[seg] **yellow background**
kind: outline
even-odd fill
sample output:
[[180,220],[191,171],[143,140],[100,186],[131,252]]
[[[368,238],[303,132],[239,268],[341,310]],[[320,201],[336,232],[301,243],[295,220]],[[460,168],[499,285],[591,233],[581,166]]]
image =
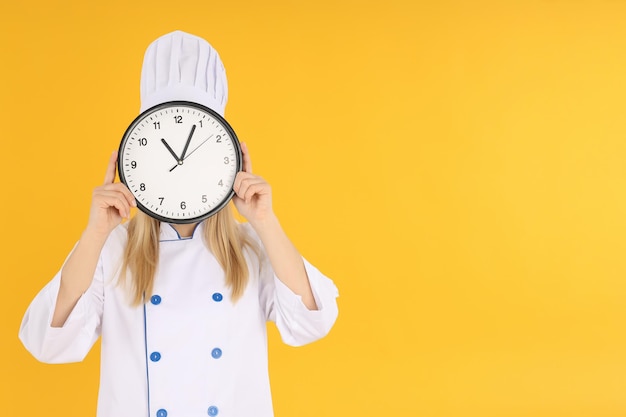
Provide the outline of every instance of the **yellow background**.
[[356,1],[125,1],[3,2],[0,17],[0,152],[2,240],[0,284],[0,402],[4,416],[94,416],[99,373],[98,346],[82,364],[55,366],[38,364],[17,341],[20,319],[35,293],[51,278],[86,225],[91,189],[102,181],[108,156],[139,109],[139,80],[142,55],[152,39],[178,28],[205,37],[218,49],[226,66],[231,91],[226,117],[251,149],[255,170],[273,184],[276,213],[302,253],[335,281],[341,291],[339,320],[328,338],[298,349],[283,346],[270,325],[270,368],[277,416],[557,417],[626,416],[626,215],[626,120],[626,2],[618,1]]

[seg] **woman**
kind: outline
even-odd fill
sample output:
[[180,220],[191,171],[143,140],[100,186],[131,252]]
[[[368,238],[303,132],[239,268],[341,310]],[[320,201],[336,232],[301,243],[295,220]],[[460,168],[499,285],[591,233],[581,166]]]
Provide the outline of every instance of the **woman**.
[[[272,209],[272,197],[270,184],[253,174],[248,148],[242,144],[244,168],[235,179],[233,204],[248,223],[237,224],[229,206],[199,224],[163,224],[139,212],[128,222],[122,223],[136,204],[133,196],[123,183],[115,182],[116,152],[109,159],[104,184],[94,190],[88,223],[79,241],[59,272],[35,298],[27,310],[20,329],[20,340],[38,360],[49,363],[81,362],[98,337],[102,336],[101,368],[98,417],[273,416],[267,368],[266,320],[275,322],[285,343],[296,346],[311,342],[326,335],[337,318],[337,289],[332,282],[301,257],[282,229]],[[184,100],[202,103],[223,115],[227,94],[225,73],[217,52],[203,39],[178,31],[161,37],[150,45],[144,58],[141,89],[142,111],[165,101]]]

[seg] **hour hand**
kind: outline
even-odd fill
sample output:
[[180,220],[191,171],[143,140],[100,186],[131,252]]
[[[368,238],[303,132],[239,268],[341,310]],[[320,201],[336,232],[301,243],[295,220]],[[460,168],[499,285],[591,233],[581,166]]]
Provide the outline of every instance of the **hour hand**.
[[176,154],[165,140],[164,138],[161,138],[161,141],[167,149],[175,159],[179,164],[181,161],[179,157]]

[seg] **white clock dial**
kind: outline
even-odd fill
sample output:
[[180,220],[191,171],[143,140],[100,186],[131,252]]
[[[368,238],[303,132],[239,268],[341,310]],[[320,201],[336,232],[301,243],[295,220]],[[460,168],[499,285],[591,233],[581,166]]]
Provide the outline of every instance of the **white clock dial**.
[[235,133],[225,120],[215,112],[203,106],[188,102],[169,102],[154,107],[144,112],[132,122],[121,141],[118,163],[120,177],[134,195],[140,209],[151,216],[170,223],[190,223],[199,221],[215,213],[224,207],[232,197],[235,177],[242,165],[241,150]]

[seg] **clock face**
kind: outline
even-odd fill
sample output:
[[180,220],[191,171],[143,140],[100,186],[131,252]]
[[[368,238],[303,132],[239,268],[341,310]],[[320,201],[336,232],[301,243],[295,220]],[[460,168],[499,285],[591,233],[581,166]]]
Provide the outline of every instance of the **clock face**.
[[209,217],[223,208],[233,196],[233,187],[236,174],[241,170],[242,158],[239,142],[233,130],[223,118],[209,108],[194,103],[177,101],[160,104],[144,112],[133,121],[123,136],[119,149],[118,170],[121,180],[136,198],[138,209],[159,220],[171,223],[193,223]]

